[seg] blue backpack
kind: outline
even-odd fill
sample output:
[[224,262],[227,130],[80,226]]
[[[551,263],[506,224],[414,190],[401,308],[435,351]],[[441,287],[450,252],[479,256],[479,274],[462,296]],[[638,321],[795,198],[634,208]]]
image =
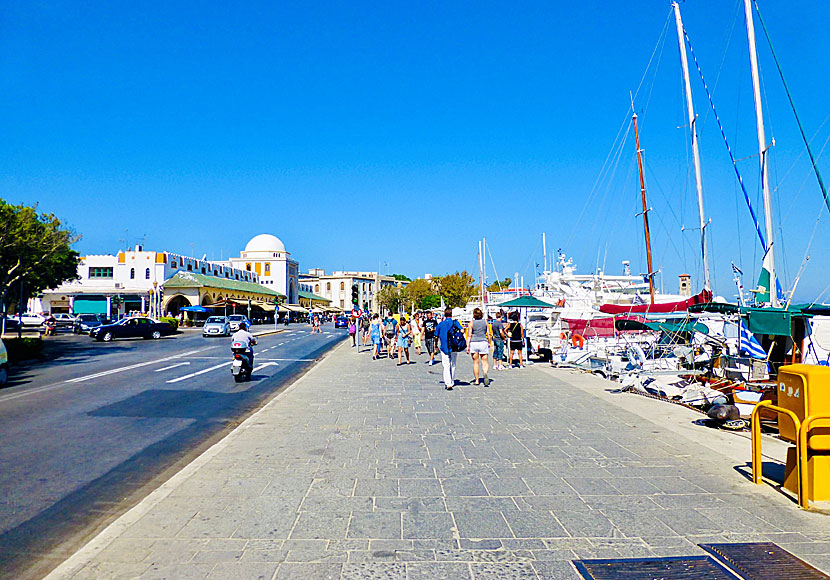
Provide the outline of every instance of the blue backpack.
[[457,321],[453,321],[453,323],[447,334],[448,345],[451,352],[460,352],[466,349],[467,345],[463,330]]

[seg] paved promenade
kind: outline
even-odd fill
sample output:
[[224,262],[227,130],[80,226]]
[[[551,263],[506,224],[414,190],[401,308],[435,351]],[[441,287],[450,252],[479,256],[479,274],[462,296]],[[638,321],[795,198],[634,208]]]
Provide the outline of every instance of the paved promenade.
[[[446,579],[578,578],[571,559],[700,555],[700,542],[774,541],[819,568],[830,571],[830,516],[800,511],[790,499],[766,485],[753,486],[745,476],[750,444],[746,438],[692,424],[702,414],[630,394],[609,395],[610,383],[542,365],[492,374],[492,387],[462,385],[449,392],[440,386],[441,366],[425,366],[426,357],[414,357],[418,364],[398,367],[390,360],[374,361],[343,343],[302,379],[102,533],[48,577],[52,579],[302,579],[323,578]],[[459,356],[459,379],[471,379],[469,356]],[[782,447],[769,440],[767,447],[778,454]]]

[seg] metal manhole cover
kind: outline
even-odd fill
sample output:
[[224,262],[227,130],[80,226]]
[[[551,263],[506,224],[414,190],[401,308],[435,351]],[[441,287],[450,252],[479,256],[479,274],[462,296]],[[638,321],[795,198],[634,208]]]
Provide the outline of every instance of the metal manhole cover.
[[710,553],[716,558],[747,580],[830,580],[829,576],[772,542],[761,543],[734,543],[700,544],[701,548]]
[[691,556],[685,557],[615,559],[577,560],[573,563],[586,580],[735,580],[735,576],[711,558],[707,556]]

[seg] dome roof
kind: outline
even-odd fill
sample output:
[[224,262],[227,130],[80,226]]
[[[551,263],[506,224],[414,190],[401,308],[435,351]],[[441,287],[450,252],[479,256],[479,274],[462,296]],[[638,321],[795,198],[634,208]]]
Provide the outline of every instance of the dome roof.
[[282,241],[278,238],[270,234],[260,234],[251,239],[245,247],[245,252],[286,252],[285,247]]

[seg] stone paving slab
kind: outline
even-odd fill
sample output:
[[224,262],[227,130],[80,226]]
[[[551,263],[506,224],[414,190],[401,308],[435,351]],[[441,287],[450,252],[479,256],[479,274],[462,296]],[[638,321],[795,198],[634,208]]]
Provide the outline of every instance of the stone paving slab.
[[[608,397],[609,382],[540,365],[494,373],[491,387],[462,384],[449,393],[440,385],[441,367],[424,365],[425,356],[414,356],[415,364],[398,367],[390,360],[375,361],[343,343],[299,381],[114,524],[48,577],[53,579],[254,579],[329,578],[336,579],[579,578],[570,561],[576,558],[654,557],[704,554],[696,545],[705,542],[773,541],[819,568],[830,569],[830,517],[798,509],[792,500],[768,486],[754,486],[745,476],[748,441],[742,458],[714,452],[713,447],[730,451],[734,435],[711,431],[698,438],[659,421],[662,402],[625,395],[625,406]],[[470,381],[470,359],[461,355],[458,368],[459,379]],[[686,410],[683,428],[699,416]]]

